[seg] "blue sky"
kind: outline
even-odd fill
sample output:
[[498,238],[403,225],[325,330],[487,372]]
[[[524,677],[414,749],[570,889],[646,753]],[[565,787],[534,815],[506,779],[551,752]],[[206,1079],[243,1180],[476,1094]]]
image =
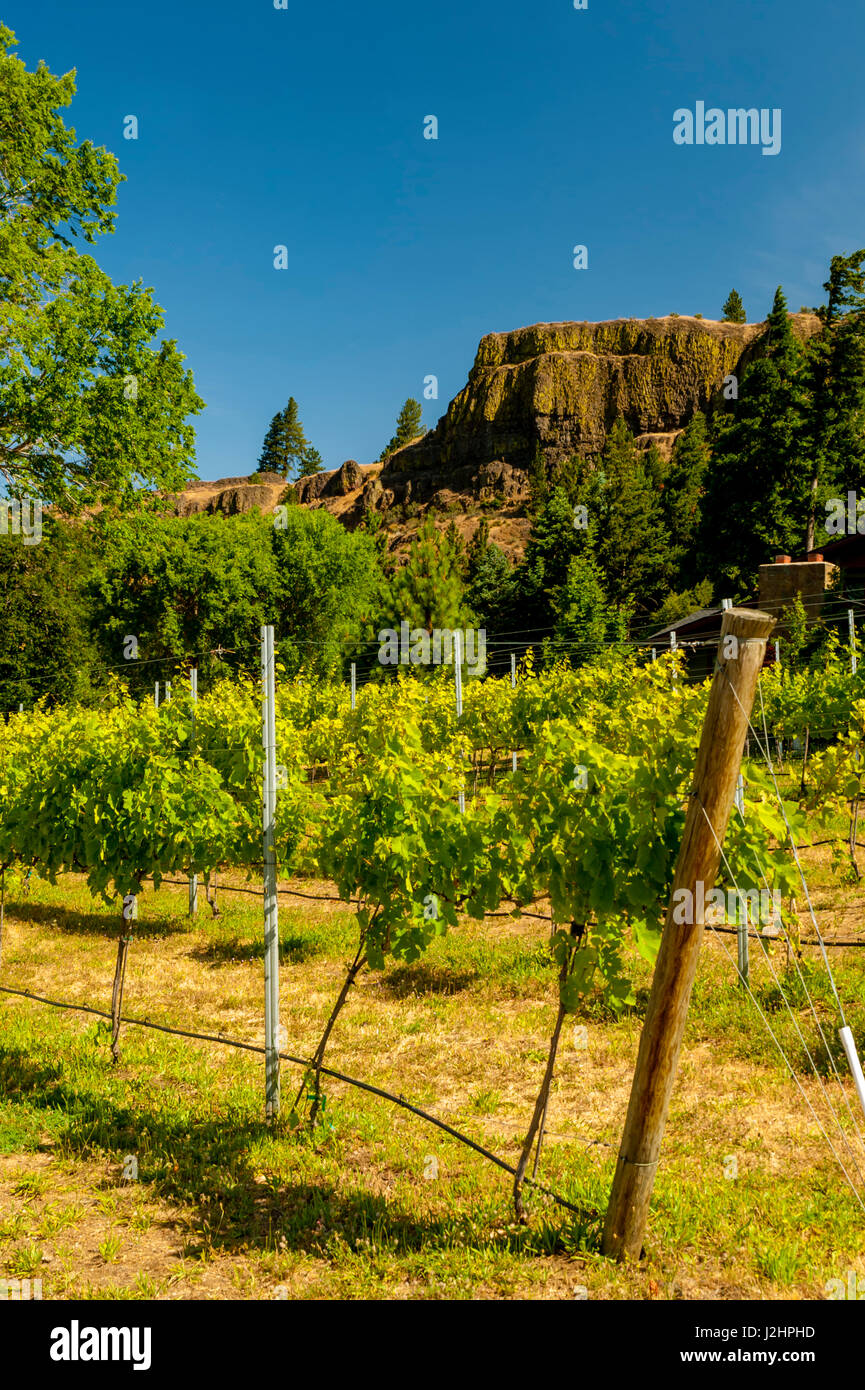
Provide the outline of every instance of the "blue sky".
[[[436,374],[440,398],[424,401],[424,423],[432,426],[464,383],[481,335],[543,321],[702,312],[716,318],[732,284],[741,292],[750,320],[763,317],[780,282],[793,309],[819,302],[829,256],[865,245],[865,97],[861,78],[865,13],[840,0],[730,0],[722,6],[686,0],[591,0],[582,12],[569,0],[351,4],[275,7],[272,0],[116,4],[103,0],[11,0],[2,10],[29,68],[42,57],[54,71],[78,70],[78,93],[67,119],[84,136],[115,151],[128,180],[119,191],[117,232],[99,243],[95,255],[116,282],[144,279],[166,311],[166,331],[184,351],[207,409],[196,421],[198,472],[208,479],[252,471],[267,423],[292,394],[308,434],[330,468],[350,457],[369,463],[389,439],[401,403]],[[708,106],[782,108],[782,149],[769,158],[757,147],[675,146],[672,112],[700,100]],[[588,270],[574,270],[572,247],[588,246]],[[424,116],[438,116],[439,140],[423,139]],[[273,269],[273,247],[287,245],[289,269]],[[138,116],[139,140],[123,139],[123,120]]]

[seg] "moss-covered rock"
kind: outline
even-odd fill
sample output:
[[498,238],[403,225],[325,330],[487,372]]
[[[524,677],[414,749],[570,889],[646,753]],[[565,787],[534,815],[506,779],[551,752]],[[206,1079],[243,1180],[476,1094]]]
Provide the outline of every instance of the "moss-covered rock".
[[[453,401],[435,429],[385,465],[384,474],[452,470],[499,460],[526,469],[539,445],[550,463],[577,453],[586,456],[600,453],[616,416],[622,415],[635,435],[675,436],[699,409],[705,409],[719,394],[726,376],[739,373],[758,347],[766,324],[737,324],[674,315],[650,320],[625,319],[599,323],[550,323],[483,337],[466,385]],[[820,326],[814,315],[792,315],[795,332],[807,337]]]

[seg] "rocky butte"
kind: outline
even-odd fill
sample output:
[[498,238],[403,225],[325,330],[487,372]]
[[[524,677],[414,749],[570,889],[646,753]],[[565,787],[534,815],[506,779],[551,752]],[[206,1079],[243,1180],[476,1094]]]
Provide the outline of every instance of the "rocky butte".
[[[478,515],[489,511],[492,538],[513,554],[520,550],[528,530],[523,508],[528,495],[528,470],[538,450],[549,465],[574,455],[597,457],[616,418],[621,415],[642,445],[653,443],[666,455],[695,412],[722,402],[725,378],[737,377],[759,350],[766,323],[738,324],[673,314],[660,318],[542,324],[483,336],[466,383],[432,431],[391,455],[384,464],[360,465],[350,459],[339,469],[299,481],[294,492],[300,505],[328,508],[348,526],[356,525],[367,511],[383,512],[395,529],[394,544],[406,541],[399,524],[429,508],[449,514],[470,535]],[[177,499],[177,511],[242,511],[255,504],[271,511],[286,486],[273,475],[263,475],[260,483],[240,478],[193,486]],[[816,315],[791,314],[793,331],[805,338],[820,330]]]

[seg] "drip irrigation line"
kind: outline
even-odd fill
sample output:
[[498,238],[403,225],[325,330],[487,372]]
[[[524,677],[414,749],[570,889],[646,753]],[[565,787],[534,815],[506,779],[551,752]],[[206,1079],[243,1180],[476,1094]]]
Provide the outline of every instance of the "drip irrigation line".
[[[461,1143],[511,1175],[516,1176],[517,1170],[502,1159],[443,1121],[398,1096],[372,1084],[325,1066],[316,1069],[322,1074],[379,1097],[406,1110],[447,1133]],[[267,1055],[264,1047],[217,1035],[208,1035],[159,1024],[146,1020],[121,1016],[119,1023],[147,1028],[170,1035],[227,1046],[261,1055]],[[0,992],[22,997],[52,1007],[86,1013],[111,1020],[112,1014],[90,1006],[57,1001],[26,991],[0,985]],[[577,1215],[583,1215],[582,1210],[552,1190],[530,1178],[525,1178],[534,1188]],[[309,1070],[310,1061],[279,1050],[280,1059]]]

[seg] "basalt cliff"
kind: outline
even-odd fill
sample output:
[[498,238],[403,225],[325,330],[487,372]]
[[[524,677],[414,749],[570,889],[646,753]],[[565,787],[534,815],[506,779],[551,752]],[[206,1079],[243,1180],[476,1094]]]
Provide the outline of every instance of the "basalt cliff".
[[[513,554],[520,550],[529,526],[523,510],[528,496],[528,470],[539,450],[549,465],[571,456],[598,457],[616,417],[622,416],[641,444],[654,443],[666,455],[693,414],[721,401],[726,378],[739,376],[759,350],[766,324],[737,324],[671,314],[663,318],[551,323],[486,335],[481,341],[467,382],[432,431],[391,455],[384,464],[361,465],[350,459],[338,469],[296,483],[295,498],[302,505],[327,508],[351,527],[372,510],[381,513],[399,546],[415,528],[419,513],[431,509],[460,523],[484,513],[490,517],[492,538]],[[254,484],[244,477],[193,486],[177,499],[177,511],[242,511],[256,504],[269,511],[279,500],[286,485],[272,475],[261,475]],[[791,315],[794,332],[808,338],[820,328],[816,315]]]

